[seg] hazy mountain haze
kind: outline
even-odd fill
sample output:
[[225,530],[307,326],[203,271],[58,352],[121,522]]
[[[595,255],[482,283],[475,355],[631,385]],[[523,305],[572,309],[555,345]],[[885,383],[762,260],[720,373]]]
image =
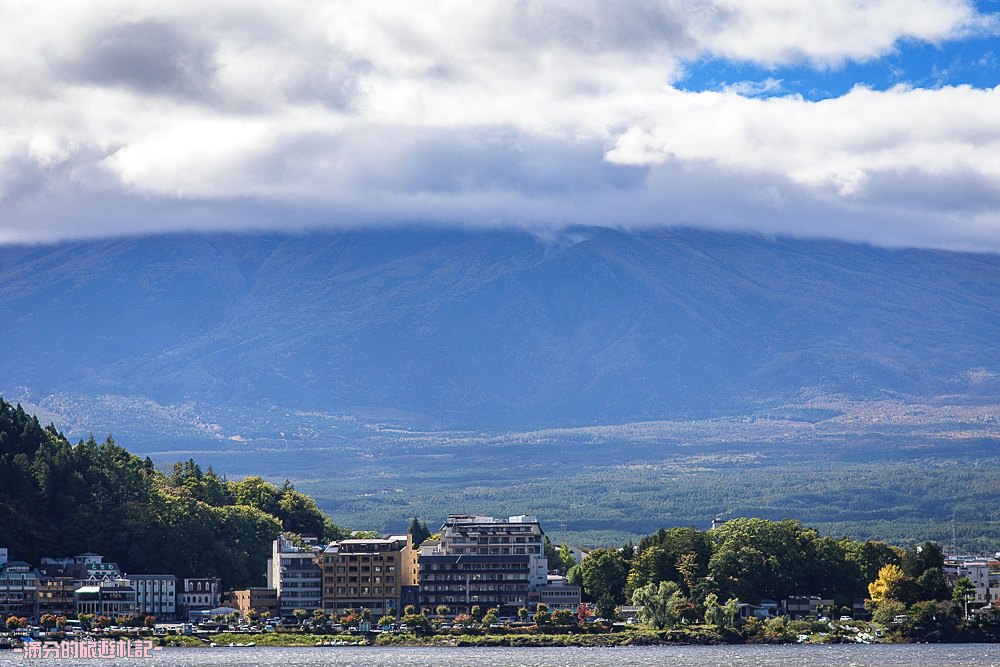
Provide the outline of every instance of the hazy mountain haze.
[[408,230],[287,235],[175,235],[0,249],[0,315],[7,324],[0,350],[6,360],[3,387],[28,386],[36,396],[57,392],[141,396],[165,403],[289,407],[386,416],[404,414],[421,426],[520,429],[712,415],[786,402],[807,391],[861,398],[994,395],[1000,363],[1000,257],[679,230],[637,233],[577,227],[543,240],[524,233]]

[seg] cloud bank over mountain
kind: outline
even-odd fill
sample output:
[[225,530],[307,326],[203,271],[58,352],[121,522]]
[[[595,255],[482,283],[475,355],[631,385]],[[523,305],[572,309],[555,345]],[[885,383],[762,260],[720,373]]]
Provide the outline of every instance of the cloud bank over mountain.
[[[694,2],[386,2],[372,3],[285,1],[134,3],[99,0],[86,3],[48,2],[5,4],[0,9],[0,189],[0,243],[176,230],[287,229],[332,225],[352,227],[420,223],[547,228],[578,224],[633,228],[678,225],[836,238],[885,244],[1000,251],[1000,74],[994,53],[1000,20],[974,3],[957,0],[816,2],[709,0]],[[851,84],[825,96],[831,77]]]

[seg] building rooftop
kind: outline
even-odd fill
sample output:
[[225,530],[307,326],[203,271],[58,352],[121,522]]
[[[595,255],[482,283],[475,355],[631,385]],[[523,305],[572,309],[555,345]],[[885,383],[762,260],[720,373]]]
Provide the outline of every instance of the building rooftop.
[[469,524],[535,524],[540,523],[535,515],[517,515],[511,516],[506,519],[487,516],[476,515],[450,514],[444,525]]

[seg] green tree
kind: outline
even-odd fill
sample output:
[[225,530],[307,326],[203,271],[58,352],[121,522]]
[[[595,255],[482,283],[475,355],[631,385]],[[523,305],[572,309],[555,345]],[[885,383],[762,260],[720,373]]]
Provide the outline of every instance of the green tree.
[[961,577],[955,583],[952,593],[952,598],[954,601],[964,603],[964,608],[965,616],[968,617],[968,602],[975,597],[975,587],[972,581],[967,577]]
[[482,607],[479,605],[473,605],[470,610],[470,614],[473,619],[477,622],[482,621],[484,614]]
[[490,608],[485,614],[482,619],[482,623],[487,626],[495,625],[499,622],[499,618],[497,612],[495,608]]
[[[694,581],[707,575],[707,567],[712,551],[711,541],[706,533],[693,527],[683,528],[660,529],[655,533],[643,538],[639,543],[631,560],[631,565],[627,581],[626,594],[630,593],[640,586],[661,581],[673,581],[685,586],[689,593]],[[686,574],[677,569],[679,564],[683,564]],[[692,582],[686,583],[685,576]]]
[[720,605],[718,603],[718,596],[714,593],[710,593],[705,597],[704,604],[704,619],[706,624],[711,625],[721,625],[722,614]]
[[844,548],[845,558],[856,568],[857,575],[851,595],[853,597],[862,597],[867,594],[867,586],[877,578],[879,570],[886,565],[892,564],[899,565],[901,558],[900,551],[884,543],[875,541],[857,542],[852,540],[842,539],[841,542]]
[[788,616],[778,616],[767,619],[764,624],[764,633],[765,637],[777,639],[784,639],[788,638]]
[[252,507],[273,516],[278,516],[278,506],[280,495],[277,487],[256,476],[249,476],[238,482],[228,482],[228,489],[236,504]]
[[337,524],[328,518],[324,518],[323,527],[323,534],[322,538],[326,543],[346,539],[350,536],[351,532],[350,530]]
[[921,544],[910,548],[903,552],[900,565],[904,573],[911,578],[917,579],[929,569],[935,569],[940,570],[944,564],[944,556],[942,547],[938,543],[931,541],[926,541]]
[[724,627],[730,628],[735,627],[736,623],[739,618],[739,600],[736,598],[729,598],[721,609],[721,613],[720,624]]
[[661,629],[674,626],[680,619],[678,608],[683,596],[677,583],[672,581],[663,581],[656,585],[651,583],[634,590],[631,603],[639,607],[638,618],[641,623],[656,629]]
[[884,598],[876,604],[875,610],[872,615],[872,620],[882,625],[888,625],[893,621],[896,616],[905,614],[906,610],[906,605],[900,601],[890,598]]
[[814,542],[818,536],[815,531],[803,528],[798,522],[789,520],[774,522],[753,518],[740,518],[729,521],[711,533],[716,548],[709,562],[709,572],[722,589],[734,597],[751,600],[764,598],[781,599],[804,589],[809,590],[813,584],[813,574],[810,569],[815,553]]
[[560,564],[559,570],[564,573],[567,573],[569,569],[577,564],[576,559],[571,549],[567,544],[563,543],[560,547],[558,551],[560,561],[559,566]]
[[576,624],[576,619],[575,615],[571,610],[559,609],[552,612],[551,617],[553,624],[560,626],[568,626]]
[[596,605],[599,617],[608,620],[614,621],[617,616],[617,603],[614,597],[610,594],[606,593],[596,600]]
[[546,626],[551,624],[551,615],[547,604],[541,603],[537,603],[534,615],[534,621],[539,627]]
[[611,596],[616,602],[623,602],[628,565],[621,553],[614,549],[596,549],[581,564],[581,571],[585,594],[592,600],[598,600],[607,595]]
[[848,558],[848,550],[851,546],[849,540],[826,537],[819,537],[812,540],[812,555],[811,562],[806,564],[806,574],[809,581],[814,582],[810,591],[834,599],[835,603],[850,604],[855,598],[863,596],[868,582],[862,578],[861,569],[856,561]]
[[411,536],[414,547],[417,547],[430,537],[431,533],[426,522],[421,523],[416,516],[412,518],[408,531]]
[[520,607],[517,612],[517,616],[520,622],[526,622],[530,614],[529,610],[525,607]]
[[683,585],[685,590],[689,595],[693,593],[698,579],[703,576],[704,572],[698,561],[698,553],[691,551],[680,555],[677,559],[675,567]]
[[566,571],[567,584],[575,586],[580,586],[582,591],[583,584],[582,566],[578,564],[575,564]]
[[172,486],[174,491],[187,494],[198,500],[214,506],[220,506],[232,503],[232,498],[224,480],[217,475],[210,466],[204,474],[199,466],[192,458],[187,461],[175,463],[171,474],[167,481]]
[[325,529],[325,519],[312,499],[289,486],[281,494],[278,504],[276,516],[281,520],[284,529],[298,533],[320,537],[324,535]]
[[916,582],[920,600],[946,600],[949,596],[949,590],[946,576],[941,568],[932,567],[926,569],[918,578]]
[[423,614],[405,614],[401,620],[401,624],[405,625],[416,634],[423,635],[430,634],[432,629],[429,619]]
[[543,547],[549,570],[553,570],[564,571],[562,561],[559,550],[556,546],[552,544],[547,535],[543,539]]

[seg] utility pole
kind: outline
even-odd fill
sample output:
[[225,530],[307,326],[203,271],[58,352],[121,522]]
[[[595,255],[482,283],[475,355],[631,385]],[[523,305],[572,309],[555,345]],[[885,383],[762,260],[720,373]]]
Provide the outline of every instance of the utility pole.
[[956,514],[951,515],[952,541],[952,556],[958,556],[957,543]]

